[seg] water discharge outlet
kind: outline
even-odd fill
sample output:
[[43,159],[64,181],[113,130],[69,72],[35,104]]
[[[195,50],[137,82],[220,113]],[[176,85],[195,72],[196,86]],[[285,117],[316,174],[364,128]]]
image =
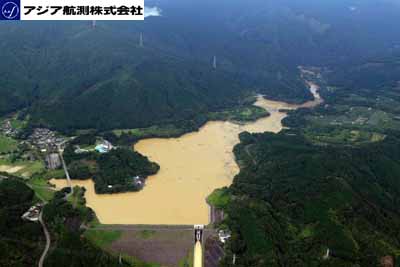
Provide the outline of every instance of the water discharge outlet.
[[193,267],[203,267],[203,256],[202,247],[203,233],[204,225],[194,225],[194,239],[195,243],[194,248],[194,252]]

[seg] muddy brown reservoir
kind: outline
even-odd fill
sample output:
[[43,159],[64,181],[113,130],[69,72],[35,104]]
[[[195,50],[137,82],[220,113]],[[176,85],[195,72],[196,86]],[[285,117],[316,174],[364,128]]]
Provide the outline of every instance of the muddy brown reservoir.
[[[213,121],[206,123],[199,131],[187,134],[177,138],[155,138],[142,140],[135,145],[136,150],[159,164],[161,168],[157,174],[148,178],[145,188],[139,192],[126,193],[107,195],[99,195],[95,194],[92,180],[74,182],[74,184],[84,186],[87,190],[86,195],[87,205],[95,211],[101,223],[110,224],[208,224],[209,220],[209,209],[205,199],[214,189],[230,185],[234,176],[238,173],[239,169],[235,161],[232,149],[239,141],[238,134],[244,131],[255,132],[279,132],[282,128],[281,120],[286,117],[286,113],[278,111],[282,109],[295,109],[301,107],[313,107],[323,102],[318,94],[316,85],[309,83],[311,92],[315,95],[315,100],[299,105],[293,105],[282,102],[268,100],[259,96],[255,104],[269,111],[271,116],[243,125],[235,124],[231,122]],[[66,184],[65,180],[51,180],[58,187],[62,187]]]

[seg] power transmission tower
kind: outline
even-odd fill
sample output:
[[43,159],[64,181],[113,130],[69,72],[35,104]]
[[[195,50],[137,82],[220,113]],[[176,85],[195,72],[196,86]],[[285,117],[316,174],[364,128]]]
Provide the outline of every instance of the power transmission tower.
[[139,46],[142,47],[144,46],[143,41],[143,35],[144,34],[140,33],[139,42]]
[[215,55],[213,58],[213,68],[216,69],[217,67],[217,59]]

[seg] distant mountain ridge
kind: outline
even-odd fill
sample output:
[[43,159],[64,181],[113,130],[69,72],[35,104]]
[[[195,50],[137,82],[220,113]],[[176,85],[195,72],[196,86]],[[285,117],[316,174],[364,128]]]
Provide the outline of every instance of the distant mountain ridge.
[[[359,64],[372,57],[383,57],[400,48],[400,36],[395,32],[400,8],[392,3],[375,0],[360,2],[352,0],[343,0],[326,3],[319,1],[255,1],[250,4],[243,1],[190,1],[173,0],[169,1],[148,1],[146,5],[160,7],[162,16],[147,18],[145,22],[97,22],[95,29],[89,22],[26,22],[0,25],[0,48],[2,59],[0,63],[0,116],[24,108],[33,115],[32,122],[61,130],[91,128],[109,129],[143,127],[161,122],[185,120],[204,113],[236,105],[248,92],[260,92],[271,98],[294,102],[301,102],[312,98],[298,72],[297,65],[309,65],[333,67],[338,69]],[[216,55],[217,69],[213,69],[212,60]],[[141,33],[143,37],[143,47],[138,43]]]

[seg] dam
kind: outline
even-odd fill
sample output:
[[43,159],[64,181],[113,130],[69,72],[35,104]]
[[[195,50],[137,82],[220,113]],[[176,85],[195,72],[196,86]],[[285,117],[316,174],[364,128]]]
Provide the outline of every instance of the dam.
[[203,251],[202,247],[203,239],[203,232],[204,226],[202,225],[195,225],[194,228],[194,252],[193,263],[193,267],[203,267]]

